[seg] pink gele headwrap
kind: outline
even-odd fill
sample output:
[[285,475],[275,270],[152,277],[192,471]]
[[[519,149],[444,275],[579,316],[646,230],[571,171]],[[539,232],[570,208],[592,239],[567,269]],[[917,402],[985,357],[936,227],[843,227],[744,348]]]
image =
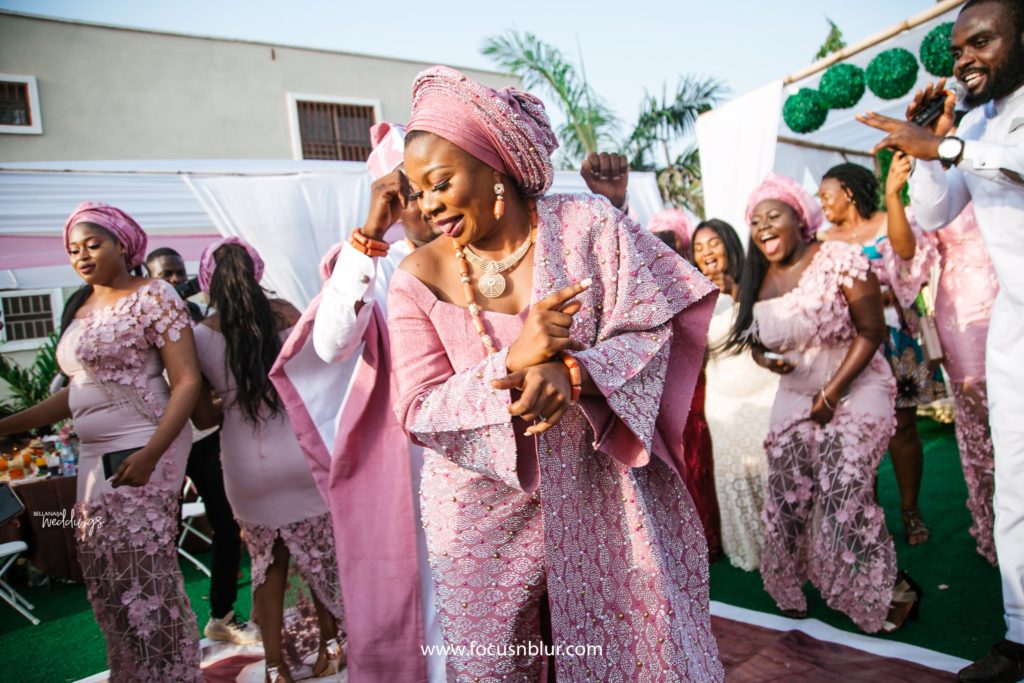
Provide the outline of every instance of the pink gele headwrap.
[[683,210],[672,208],[659,211],[652,215],[646,226],[650,232],[655,233],[668,231],[676,235],[680,250],[684,251],[689,248],[692,227],[689,219]]
[[528,93],[509,87],[496,90],[481,84],[448,67],[436,66],[419,73],[413,85],[413,111],[407,126],[408,133],[417,130],[433,133],[451,142],[499,172],[511,177],[526,196],[535,197],[545,193],[553,181],[553,169],[550,157],[558,144],[542,102]]
[[807,242],[811,242],[824,220],[822,210],[817,201],[793,179],[786,176],[770,173],[752,193],[748,201],[745,216],[746,223],[750,224],[753,212],[758,203],[765,200],[776,200],[784,202],[794,210],[802,222],[802,237]]
[[405,126],[385,121],[371,127],[370,131],[372,150],[367,160],[367,167],[375,181],[391,173],[402,164],[404,151]]
[[231,244],[238,245],[244,248],[253,262],[255,281],[260,282],[264,271],[264,262],[257,251],[250,244],[235,236],[229,236],[221,239],[208,245],[203,251],[200,257],[198,280],[202,292],[208,293],[213,274],[216,268],[215,252],[222,246]]
[[101,202],[87,201],[78,205],[68,218],[64,226],[63,235],[65,248],[69,248],[70,234],[73,228],[80,223],[86,222],[100,226],[109,231],[125,249],[128,269],[132,269],[142,264],[146,253],[148,241],[147,235],[132,217],[120,209]]

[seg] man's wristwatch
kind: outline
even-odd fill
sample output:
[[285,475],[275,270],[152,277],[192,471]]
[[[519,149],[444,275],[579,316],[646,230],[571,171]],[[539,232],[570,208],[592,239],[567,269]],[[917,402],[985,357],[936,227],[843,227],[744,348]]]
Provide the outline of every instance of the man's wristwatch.
[[945,164],[953,166],[959,163],[962,158],[964,152],[965,144],[963,140],[954,136],[949,136],[942,139],[939,144],[937,150],[938,159]]

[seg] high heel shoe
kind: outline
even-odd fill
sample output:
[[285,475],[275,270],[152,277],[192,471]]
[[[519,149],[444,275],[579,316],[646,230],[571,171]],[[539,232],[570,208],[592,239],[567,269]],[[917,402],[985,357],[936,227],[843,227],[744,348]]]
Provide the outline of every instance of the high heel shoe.
[[882,630],[887,633],[891,633],[902,627],[908,619],[914,621],[918,621],[920,605],[924,593],[922,588],[905,571],[899,571],[897,575],[897,581],[893,591],[892,603],[886,620],[883,625]]
[[345,657],[341,647],[336,638],[332,638],[327,641],[321,641],[317,660],[312,670],[312,676],[316,678],[335,674],[339,672],[343,666],[345,661]]
[[919,510],[915,508],[902,510],[902,519],[907,543],[912,546],[921,544],[927,541],[930,536],[930,532],[922,518]]

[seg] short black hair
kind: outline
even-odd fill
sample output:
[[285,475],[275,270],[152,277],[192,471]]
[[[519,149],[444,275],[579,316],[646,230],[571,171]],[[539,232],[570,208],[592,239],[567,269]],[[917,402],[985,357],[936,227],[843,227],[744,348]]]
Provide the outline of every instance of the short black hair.
[[1001,5],[1011,18],[1013,23],[1015,32],[1019,34],[1024,33],[1024,2],[1021,0],[968,0],[958,15],[973,7],[989,3],[995,3]]
[[145,263],[149,263],[156,259],[167,256],[176,257],[183,260],[179,252],[169,247],[161,247],[150,252],[145,259]]

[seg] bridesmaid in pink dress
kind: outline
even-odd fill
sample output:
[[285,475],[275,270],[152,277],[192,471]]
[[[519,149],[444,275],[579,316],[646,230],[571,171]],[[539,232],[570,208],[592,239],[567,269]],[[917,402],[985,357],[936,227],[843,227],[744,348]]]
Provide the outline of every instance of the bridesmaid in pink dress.
[[[997,562],[993,535],[994,513],[994,454],[989,423],[985,369],[985,345],[992,309],[999,287],[992,263],[975,218],[972,204],[948,225],[926,237],[937,247],[941,266],[935,301],[935,317],[944,354],[943,364],[949,376],[956,407],[956,435],[968,494],[967,505],[972,517],[971,535],[975,538],[978,553],[993,565]],[[889,183],[898,188],[905,184],[911,172],[910,158],[897,152],[889,169]],[[921,237],[911,231],[907,223],[893,222],[889,228],[893,238],[914,246]]]
[[806,617],[806,599],[801,588],[808,579],[817,587],[829,606],[848,615],[859,628],[868,633],[896,630],[914,612],[921,593],[907,576],[897,574],[895,547],[885,525],[884,513],[874,499],[875,472],[894,428],[895,383],[892,372],[879,349],[886,335],[879,282],[859,247],[839,241],[813,242],[813,236],[821,221],[821,212],[812,198],[792,179],[771,175],[753,193],[746,208],[752,244],[740,282],[740,307],[726,349],[752,349],[755,361],[781,375],[765,445],[768,462],[768,484],[763,515],[767,535],[760,565],[765,587],[787,616]]
[[[492,90],[446,67],[433,67],[416,78],[404,165],[419,209],[446,234],[409,255],[391,280],[388,309],[395,383],[395,412],[412,438],[426,449],[421,493],[427,540],[452,682],[544,681],[552,657],[559,681],[721,681],[724,674],[709,623],[707,544],[682,480],[682,436],[716,295],[713,286],[690,265],[607,203],[587,195],[546,195],[553,176],[550,154],[557,144],[540,101],[515,89]],[[541,647],[543,604],[550,607],[552,647]]]
[[[201,681],[198,633],[179,568],[176,544],[178,505],[191,438],[186,422],[201,388],[187,309],[171,285],[159,280],[148,280],[128,272],[143,262],[147,236],[130,216],[112,206],[86,201],[74,211],[65,225],[64,238],[72,264],[86,283],[67,303],[57,355],[62,371],[70,377],[70,385],[39,405],[0,421],[0,435],[28,429],[71,417],[80,440],[77,504],[77,545],[88,596],[106,642],[110,681]],[[103,453],[135,449],[109,480],[103,472]]]
[[317,488],[279,398],[267,375],[283,342],[299,314],[288,302],[268,299],[259,285],[264,262],[250,245],[231,236],[206,247],[200,260],[200,288],[209,293],[216,313],[195,328],[195,341],[202,373],[209,385],[202,393],[193,419],[200,429],[215,424],[220,416],[212,401],[209,387],[220,397],[223,419],[221,442],[225,490],[243,532],[251,556],[254,605],[263,634],[267,681],[292,681],[291,672],[282,657],[283,604],[289,560],[294,559],[304,580],[310,586],[320,628],[320,649],[312,674],[320,677],[338,671],[342,656],[337,639],[343,616],[333,532],[326,504]]
[[993,565],[997,562],[993,538],[994,454],[989,422],[985,365],[985,348],[992,308],[999,288],[991,260],[975,218],[971,204],[945,228],[933,233],[941,259],[941,270],[936,294],[935,315],[944,354],[943,364],[950,379],[956,408],[956,435],[968,493],[967,506],[972,516],[971,534],[976,540],[978,552]]

